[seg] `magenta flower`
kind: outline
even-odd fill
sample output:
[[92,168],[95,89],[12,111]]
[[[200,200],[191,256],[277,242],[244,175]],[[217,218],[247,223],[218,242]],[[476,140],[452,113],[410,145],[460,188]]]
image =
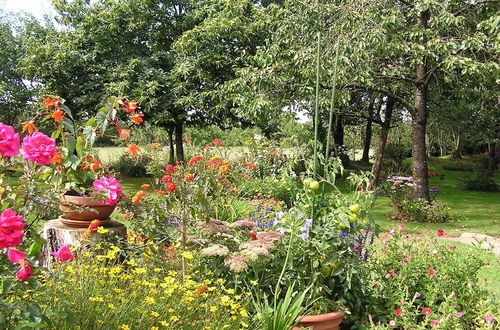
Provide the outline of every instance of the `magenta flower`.
[[486,316],[488,317],[484,317],[484,320],[489,324],[491,324],[496,320],[495,317],[491,316]]
[[21,251],[16,249],[9,248],[7,255],[9,260],[10,261],[15,264],[22,264],[26,259],[25,253]]
[[29,263],[25,262],[25,264],[20,268],[16,274],[16,276],[19,280],[24,282],[28,280],[33,274],[32,268],[31,267]]
[[60,261],[70,261],[74,259],[74,256],[70,250],[68,246],[61,246],[57,252],[52,252],[51,255],[52,255],[57,259]]
[[8,258],[12,263],[19,264],[21,265],[21,268],[17,271],[16,276],[20,281],[27,281],[33,274],[33,272],[31,266],[27,260],[25,255],[22,251],[15,249],[9,249],[7,254]]
[[8,247],[14,247],[21,243],[22,238],[24,234],[22,230],[26,225],[23,221],[23,217],[18,215],[12,210],[8,207],[0,216],[0,249]]
[[55,140],[40,132],[35,132],[30,136],[26,136],[23,140],[22,145],[23,153],[23,157],[27,159],[28,161],[37,163],[39,165],[47,165],[51,163],[51,159],[56,153],[56,145]]
[[114,177],[109,178],[103,177],[99,178],[101,179],[93,181],[93,186],[96,192],[103,194],[107,198],[103,201],[98,199],[98,203],[102,205],[113,205],[117,204],[121,196],[122,188]]
[[19,154],[20,139],[18,134],[14,130],[11,126],[6,125],[0,122],[0,153],[3,158],[11,157]]
[[431,323],[432,326],[437,326],[441,323],[439,321],[435,320],[434,319]]
[[454,315],[458,318],[459,318],[463,316],[463,313],[459,312],[458,312]]

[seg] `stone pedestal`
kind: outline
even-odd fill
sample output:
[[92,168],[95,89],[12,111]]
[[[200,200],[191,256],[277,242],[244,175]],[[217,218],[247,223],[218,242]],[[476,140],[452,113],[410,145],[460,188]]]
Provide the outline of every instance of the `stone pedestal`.
[[[83,250],[95,245],[96,238],[98,240],[100,235],[95,233],[82,242],[82,238],[87,229],[88,228],[79,228],[69,227],[61,223],[59,219],[47,221],[43,226],[42,233],[42,237],[46,240],[46,244],[42,250],[39,257],[41,267],[49,267],[53,260],[51,253],[58,251],[61,246],[77,247]],[[114,221],[112,221],[104,226],[109,232],[105,235],[113,235],[121,237],[125,236],[127,231],[125,225]]]

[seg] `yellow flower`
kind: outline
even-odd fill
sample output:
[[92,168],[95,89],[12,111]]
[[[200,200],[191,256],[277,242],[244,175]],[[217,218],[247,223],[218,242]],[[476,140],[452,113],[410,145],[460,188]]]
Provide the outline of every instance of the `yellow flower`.
[[248,324],[242,321],[241,323],[240,323],[243,328],[248,328]]
[[252,280],[251,279],[250,284],[254,286],[258,285],[258,281],[254,280]]
[[171,321],[175,322],[179,320],[179,317],[175,316],[171,316],[170,319]]
[[211,306],[210,308],[210,312],[216,312],[218,310],[217,306]]
[[171,308],[170,307],[167,311],[170,313],[174,312],[175,310]]
[[126,330],[130,330],[130,327],[128,325],[122,324],[119,328],[119,329]]
[[159,321],[160,325],[167,327],[169,324],[168,322],[164,321],[160,321],[160,323]]
[[132,272],[139,275],[141,274],[145,274],[147,271],[147,269],[145,268],[134,268]]
[[117,308],[112,304],[108,304],[108,306],[107,307],[112,310]]
[[97,229],[97,233],[101,234],[105,234],[109,232],[109,230],[104,228],[105,227],[99,226]]
[[248,317],[248,312],[246,311],[247,310],[242,308],[240,311],[240,315],[244,317]]
[[160,314],[154,311],[152,311],[151,314],[151,316],[155,317],[159,317],[160,315]]
[[183,257],[186,259],[190,260],[194,258],[192,254],[188,251],[184,251],[182,254],[182,258]]
[[155,326],[151,327],[151,330],[158,330],[159,328]]
[[160,268],[154,268],[154,272],[157,272],[158,273],[162,271],[162,269]]
[[148,297],[145,298],[145,302],[148,304],[153,305],[151,304],[155,304],[155,302],[156,302],[154,298],[148,296]]
[[98,296],[94,297],[89,297],[88,300],[91,301],[98,302],[102,302],[105,300],[101,297]]

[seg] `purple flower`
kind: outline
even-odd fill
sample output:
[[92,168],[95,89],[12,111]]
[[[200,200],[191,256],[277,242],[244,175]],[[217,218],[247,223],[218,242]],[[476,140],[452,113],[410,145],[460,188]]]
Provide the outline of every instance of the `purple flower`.
[[343,232],[342,232],[338,235],[342,238],[340,239],[345,239],[347,237],[347,233]]
[[458,312],[454,315],[459,318],[463,316],[463,313],[459,312]]
[[496,320],[495,317],[491,316],[486,316],[488,317],[484,317],[484,320],[489,324],[491,324]]
[[274,219],[272,223],[272,225],[273,227],[279,224],[279,221],[276,219]]
[[304,240],[305,240],[309,238],[309,234],[306,232],[305,232],[301,234],[301,238]]
[[413,299],[417,299],[417,298],[421,297],[421,294],[417,292],[414,294],[414,295]]
[[281,211],[279,211],[276,215],[278,216],[276,217],[283,218],[285,215],[285,213]]

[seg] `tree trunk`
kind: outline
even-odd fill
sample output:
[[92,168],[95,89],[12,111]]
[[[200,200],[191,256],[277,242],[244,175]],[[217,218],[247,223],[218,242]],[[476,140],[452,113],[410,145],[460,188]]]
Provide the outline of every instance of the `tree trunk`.
[[175,141],[176,149],[175,147],[177,161],[184,161],[183,137],[183,121],[179,121],[175,123]]
[[379,179],[382,167],[383,156],[385,149],[386,145],[392,117],[392,115],[395,103],[395,99],[389,96],[386,103],[385,117],[383,122],[381,126],[381,131],[377,150],[372,170],[373,177],[371,185],[373,187],[375,187]]
[[[428,89],[429,81],[427,75],[427,57],[423,56],[420,63],[417,68],[416,76],[415,103],[415,108],[412,112],[412,141],[413,171],[413,177],[415,185],[414,189],[416,197],[430,201],[430,197],[428,187],[428,170],[426,144],[426,131],[428,112],[427,106],[428,96]],[[418,24],[427,29],[430,16],[429,10],[425,10],[420,13]],[[423,45],[425,48],[425,40]]]
[[461,159],[461,137],[460,132],[453,130],[452,133],[453,133],[454,143],[454,149],[451,154],[451,158],[454,159]]
[[169,144],[169,164],[175,165],[175,152],[173,134],[174,136],[174,127],[170,126],[167,129]]
[[368,163],[369,163],[369,153],[371,144],[372,132],[373,117],[374,107],[374,100],[373,98],[369,105],[368,110],[368,117],[365,131],[365,135],[363,151],[361,162]]

